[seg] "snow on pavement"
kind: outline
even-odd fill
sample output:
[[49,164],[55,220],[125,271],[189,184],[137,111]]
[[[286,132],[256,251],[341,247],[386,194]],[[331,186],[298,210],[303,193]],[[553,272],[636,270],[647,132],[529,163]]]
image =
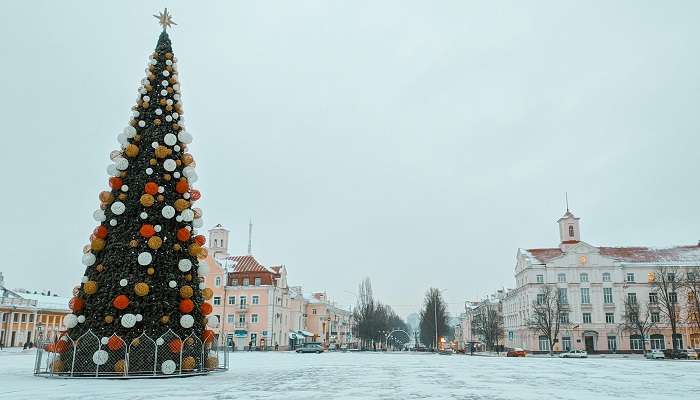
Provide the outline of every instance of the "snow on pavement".
[[630,359],[590,358],[586,360],[530,357],[526,358],[471,357],[461,355],[354,353],[301,354],[282,352],[231,354],[229,372],[207,376],[172,379],[124,380],[68,379],[49,379],[32,376],[33,352],[12,353],[0,352],[0,399],[58,399],[97,398],[101,400],[119,399],[281,399],[287,400],[328,399],[494,399],[616,399],[675,399],[692,398],[700,389],[700,361],[655,361],[638,358]]

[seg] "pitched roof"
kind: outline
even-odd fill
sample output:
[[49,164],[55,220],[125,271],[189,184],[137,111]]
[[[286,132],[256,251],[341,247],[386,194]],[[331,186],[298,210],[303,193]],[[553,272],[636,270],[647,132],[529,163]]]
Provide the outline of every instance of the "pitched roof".
[[[688,263],[700,265],[700,245],[692,245],[688,246],[679,246],[667,248],[641,247],[606,247],[602,246],[597,248],[602,256],[609,257],[621,262],[634,263],[675,263],[688,264]],[[560,248],[538,248],[536,249],[523,249],[524,253],[534,262],[541,263],[546,263],[564,254]]]
[[234,273],[247,272],[260,272],[273,273],[258,262],[253,256],[249,255],[245,255],[243,256],[233,256],[227,257],[224,259],[234,261],[235,265],[233,271]]

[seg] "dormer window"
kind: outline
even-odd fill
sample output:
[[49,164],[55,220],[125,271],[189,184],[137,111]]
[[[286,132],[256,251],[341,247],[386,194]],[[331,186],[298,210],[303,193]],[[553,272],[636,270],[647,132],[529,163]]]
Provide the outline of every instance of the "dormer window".
[[570,237],[574,237],[574,228],[571,224],[569,227],[569,235]]

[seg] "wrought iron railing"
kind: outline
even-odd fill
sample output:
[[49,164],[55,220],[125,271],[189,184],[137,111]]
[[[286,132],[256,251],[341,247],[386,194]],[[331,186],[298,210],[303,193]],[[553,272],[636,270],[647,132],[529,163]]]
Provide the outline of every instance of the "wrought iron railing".
[[228,370],[228,353],[225,343],[226,334],[213,334],[209,331],[205,331],[204,337],[200,338],[192,334],[183,339],[171,330],[154,339],[144,333],[128,342],[115,334],[108,337],[100,337],[90,330],[77,338],[64,335],[54,341],[42,341],[38,343],[34,369],[34,375],[50,377],[71,378],[79,377],[142,378],[204,374]]

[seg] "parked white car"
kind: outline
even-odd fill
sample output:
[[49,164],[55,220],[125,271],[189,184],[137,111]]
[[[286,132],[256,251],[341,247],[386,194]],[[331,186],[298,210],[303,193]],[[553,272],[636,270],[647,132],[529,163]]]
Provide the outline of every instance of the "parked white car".
[[571,350],[571,351],[559,354],[560,359],[561,358],[587,358],[588,355],[586,351],[582,350]]
[[645,354],[646,358],[653,359],[664,359],[665,357],[663,350],[657,349],[655,349]]

